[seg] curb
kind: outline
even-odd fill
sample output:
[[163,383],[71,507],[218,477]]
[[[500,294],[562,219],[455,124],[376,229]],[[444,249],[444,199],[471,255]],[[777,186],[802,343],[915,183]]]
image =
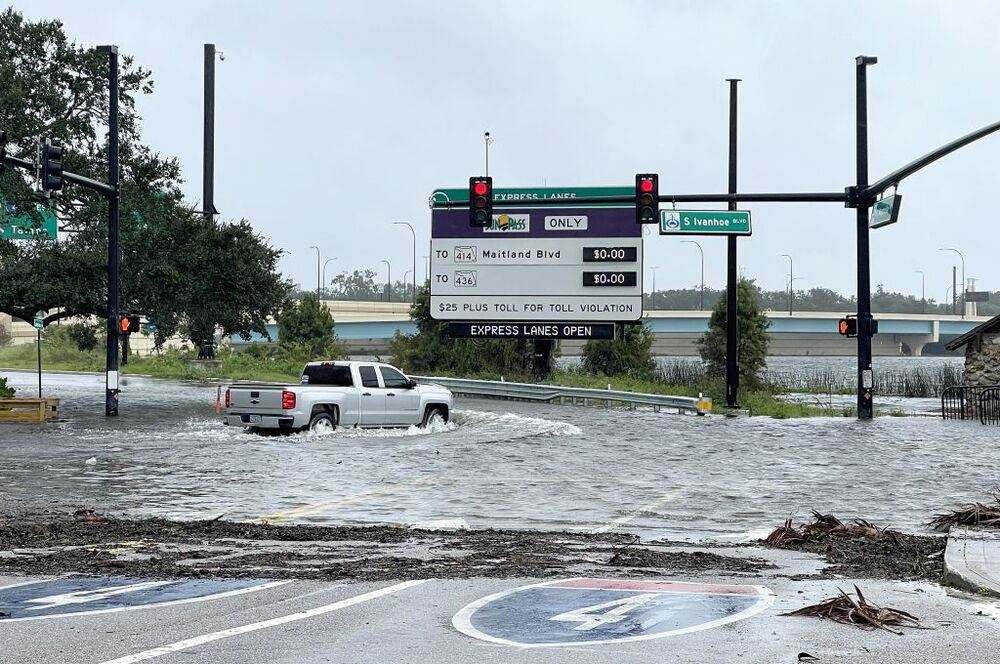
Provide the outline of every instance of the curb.
[[945,568],[944,577],[946,582],[956,587],[976,593],[1000,598],[1000,532],[977,529],[952,527],[949,533],[945,551],[944,564]]

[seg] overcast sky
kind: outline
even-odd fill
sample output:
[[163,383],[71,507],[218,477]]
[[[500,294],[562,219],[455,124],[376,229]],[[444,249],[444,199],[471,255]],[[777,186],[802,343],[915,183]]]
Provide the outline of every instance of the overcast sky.
[[[495,186],[629,185],[637,172],[659,172],[661,193],[717,193],[727,187],[728,77],[740,78],[739,191],[840,191],[854,182],[855,56],[876,55],[880,62],[869,70],[870,172],[873,180],[950,140],[1000,119],[1000,2],[985,1],[648,1],[326,2],[20,0],[13,5],[31,19],[60,18],[69,37],[84,45],[114,43],[154,74],[155,93],[138,101],[146,140],[156,151],[179,158],[192,204],[201,198],[203,43],[214,42],[226,58],[217,64],[216,206],[226,219],[247,218],[272,243],[288,251],[280,266],[286,275],[310,288],[316,284],[315,244],[329,258],[328,279],[341,270],[374,269],[385,279],[383,259],[391,261],[394,281],[411,268],[411,234],[391,221],[410,221],[416,229],[418,272],[422,277],[430,232],[429,193],[438,186],[461,186],[484,169],[483,131],[491,131],[490,170]],[[920,296],[920,269],[926,273],[926,297],[943,301],[959,256],[936,248],[957,247],[979,289],[1000,289],[996,189],[1000,176],[999,134],[972,144],[903,182],[900,223],[871,232],[872,284]],[[754,235],[739,242],[739,266],[765,289],[785,289],[792,254],[797,289],[826,286],[848,295],[856,292],[854,211],[828,203],[740,206],[753,211]],[[697,247],[651,233],[645,242],[646,266],[658,265],[657,288],[697,286],[700,277]],[[703,238],[706,284],[718,287],[725,283],[725,240]],[[379,188],[392,194],[375,200]]]

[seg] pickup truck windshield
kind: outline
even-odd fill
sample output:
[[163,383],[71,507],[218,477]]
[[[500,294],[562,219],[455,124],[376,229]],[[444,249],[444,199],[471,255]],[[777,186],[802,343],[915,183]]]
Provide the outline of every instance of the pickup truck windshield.
[[310,385],[324,385],[345,387],[349,387],[353,385],[351,373],[349,366],[326,365],[309,365],[304,368],[302,383],[306,383]]

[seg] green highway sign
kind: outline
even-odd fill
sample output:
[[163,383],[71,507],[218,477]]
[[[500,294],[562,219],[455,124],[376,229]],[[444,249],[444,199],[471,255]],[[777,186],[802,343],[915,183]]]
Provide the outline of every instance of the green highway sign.
[[[568,187],[560,188],[554,187],[532,188],[493,188],[493,208],[502,208],[504,200],[523,200],[528,199],[537,200],[540,206],[558,207],[546,202],[549,199],[566,197],[635,196],[635,187]],[[468,188],[441,188],[434,191],[431,196],[431,202],[451,202],[468,203]],[[632,207],[635,203],[587,203],[575,207]],[[557,206],[574,207],[571,203],[561,203]]]
[[895,223],[898,219],[899,209],[901,201],[901,195],[895,194],[878,200],[873,206],[869,224],[869,228],[878,228]]
[[41,226],[35,226],[29,216],[24,214],[19,215],[16,207],[10,204],[0,200],[0,238],[14,240],[30,239],[53,240],[57,239],[57,219],[55,214],[48,209],[40,206],[37,208],[42,220]]
[[660,210],[660,235],[751,235],[750,211],[675,210]]

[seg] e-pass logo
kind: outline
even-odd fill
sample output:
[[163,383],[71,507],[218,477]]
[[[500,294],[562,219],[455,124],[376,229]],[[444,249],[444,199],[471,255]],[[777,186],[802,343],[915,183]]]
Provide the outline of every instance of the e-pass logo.
[[155,580],[120,577],[116,578],[64,578],[23,583],[0,588],[0,624],[13,621],[116,611],[191,602],[235,595],[280,585],[287,582],[273,582],[258,580]]
[[499,214],[493,216],[492,223],[483,229],[485,233],[525,233],[529,232],[530,226],[530,215]]
[[661,227],[665,230],[678,230],[680,227],[680,218],[678,212],[669,211],[665,211],[662,213],[663,217],[661,220]]
[[521,647],[582,646],[654,639],[712,628],[749,617],[766,609],[773,602],[773,595],[768,589],[758,586],[578,578],[529,585],[498,593],[469,604],[453,617],[453,626],[464,634],[490,642]]

